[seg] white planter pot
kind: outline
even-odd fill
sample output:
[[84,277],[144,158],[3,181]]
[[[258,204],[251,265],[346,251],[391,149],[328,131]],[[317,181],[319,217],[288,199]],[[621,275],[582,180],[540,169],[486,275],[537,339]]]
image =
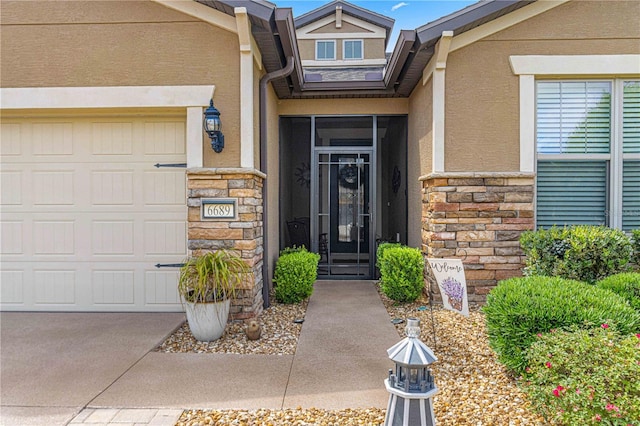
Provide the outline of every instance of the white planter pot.
[[195,303],[185,302],[186,308],[186,315],[190,329],[194,337],[199,341],[203,341],[207,342],[219,339],[223,334],[228,320],[230,305],[230,299],[215,303]]

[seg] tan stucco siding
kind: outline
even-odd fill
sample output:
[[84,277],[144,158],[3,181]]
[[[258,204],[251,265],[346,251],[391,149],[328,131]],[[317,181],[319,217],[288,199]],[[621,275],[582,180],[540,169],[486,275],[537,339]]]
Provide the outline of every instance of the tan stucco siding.
[[364,59],[385,59],[385,43],[384,39],[364,39]]
[[298,40],[298,47],[301,60],[315,60],[315,40]]
[[204,147],[204,166],[234,167],[239,165],[239,131],[240,127],[239,84],[239,47],[237,35],[151,2],[78,1],[74,2],[3,2],[2,7],[0,85],[4,87],[71,87],[192,85],[215,85],[214,103],[222,115],[225,149],[223,153],[214,155],[210,148]]
[[378,115],[391,114],[408,114],[408,99],[402,98],[394,98],[392,99],[304,99],[280,100],[278,104],[278,110],[279,114],[284,116],[311,115],[336,115],[351,114],[356,115],[360,114],[365,115],[380,114]]
[[[446,172],[461,171],[519,171],[519,77],[513,74],[509,64],[509,55],[583,55],[640,53],[640,32],[638,22],[640,3],[632,2],[585,2],[579,1],[558,7],[449,54],[446,71],[445,142],[445,168]],[[624,27],[624,36],[620,31]]]
[[433,93],[432,80],[429,80],[425,86],[419,83],[409,99],[408,140],[408,174],[407,178],[408,198],[408,245],[418,247],[421,243],[422,189],[418,177],[430,173],[432,169],[432,99]]

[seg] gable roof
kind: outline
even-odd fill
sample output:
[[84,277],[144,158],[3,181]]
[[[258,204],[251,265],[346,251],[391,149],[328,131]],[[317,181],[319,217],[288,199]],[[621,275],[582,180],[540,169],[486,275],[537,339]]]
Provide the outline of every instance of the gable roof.
[[335,0],[329,3],[295,18],[295,28],[299,29],[321,19],[334,14],[339,5],[342,9],[342,13],[346,14],[375,25],[384,28],[386,33],[385,40],[385,44],[387,43],[394,24],[395,20],[390,18],[365,9],[342,0]]
[[[294,71],[290,76],[271,82],[278,98],[395,97],[408,97],[421,79],[423,71],[435,53],[435,46],[444,31],[452,31],[457,36],[530,4],[538,0],[483,0],[413,30],[402,30],[388,62],[381,80],[341,80],[327,79],[305,82],[297,45],[295,29],[335,12],[335,6],[342,5],[343,12],[391,30],[394,21],[341,0],[335,0],[294,20],[291,8],[279,8],[274,4],[264,0],[195,0],[234,17],[234,7],[245,7],[252,23],[252,34],[262,54],[264,68],[268,73],[285,67],[287,56],[294,56]],[[345,78],[353,73],[344,73]]]

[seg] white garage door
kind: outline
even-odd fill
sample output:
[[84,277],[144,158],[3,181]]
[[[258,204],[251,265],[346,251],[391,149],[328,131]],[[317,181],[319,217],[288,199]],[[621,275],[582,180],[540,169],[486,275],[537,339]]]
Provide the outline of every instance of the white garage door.
[[3,118],[1,126],[1,263],[0,300],[3,310],[80,311],[162,311],[181,310],[176,288],[177,268],[156,268],[155,264],[180,263],[186,255],[186,201],[185,168],[153,166],[157,163],[166,164],[186,163],[184,117],[101,116],[64,118]]

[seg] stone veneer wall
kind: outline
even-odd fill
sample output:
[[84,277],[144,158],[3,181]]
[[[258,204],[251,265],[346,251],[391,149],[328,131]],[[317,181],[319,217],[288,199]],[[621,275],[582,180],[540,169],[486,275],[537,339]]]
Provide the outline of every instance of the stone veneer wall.
[[[187,169],[188,211],[188,247],[194,255],[211,250],[226,249],[238,252],[252,269],[254,279],[239,288],[236,299],[231,302],[230,320],[241,320],[257,316],[263,311],[262,289],[263,285],[262,269],[263,259],[263,206],[262,191],[265,174],[253,169],[232,169]],[[238,219],[225,219],[205,220],[201,218],[201,198],[237,198]]]
[[[529,173],[438,173],[423,177],[422,226],[423,251],[427,257],[444,258],[462,258],[465,269],[469,301],[480,302],[486,300],[486,295],[500,280],[521,275],[524,257],[518,241],[522,231],[534,229],[534,175]],[[437,289],[432,287],[431,292],[439,296]]]

